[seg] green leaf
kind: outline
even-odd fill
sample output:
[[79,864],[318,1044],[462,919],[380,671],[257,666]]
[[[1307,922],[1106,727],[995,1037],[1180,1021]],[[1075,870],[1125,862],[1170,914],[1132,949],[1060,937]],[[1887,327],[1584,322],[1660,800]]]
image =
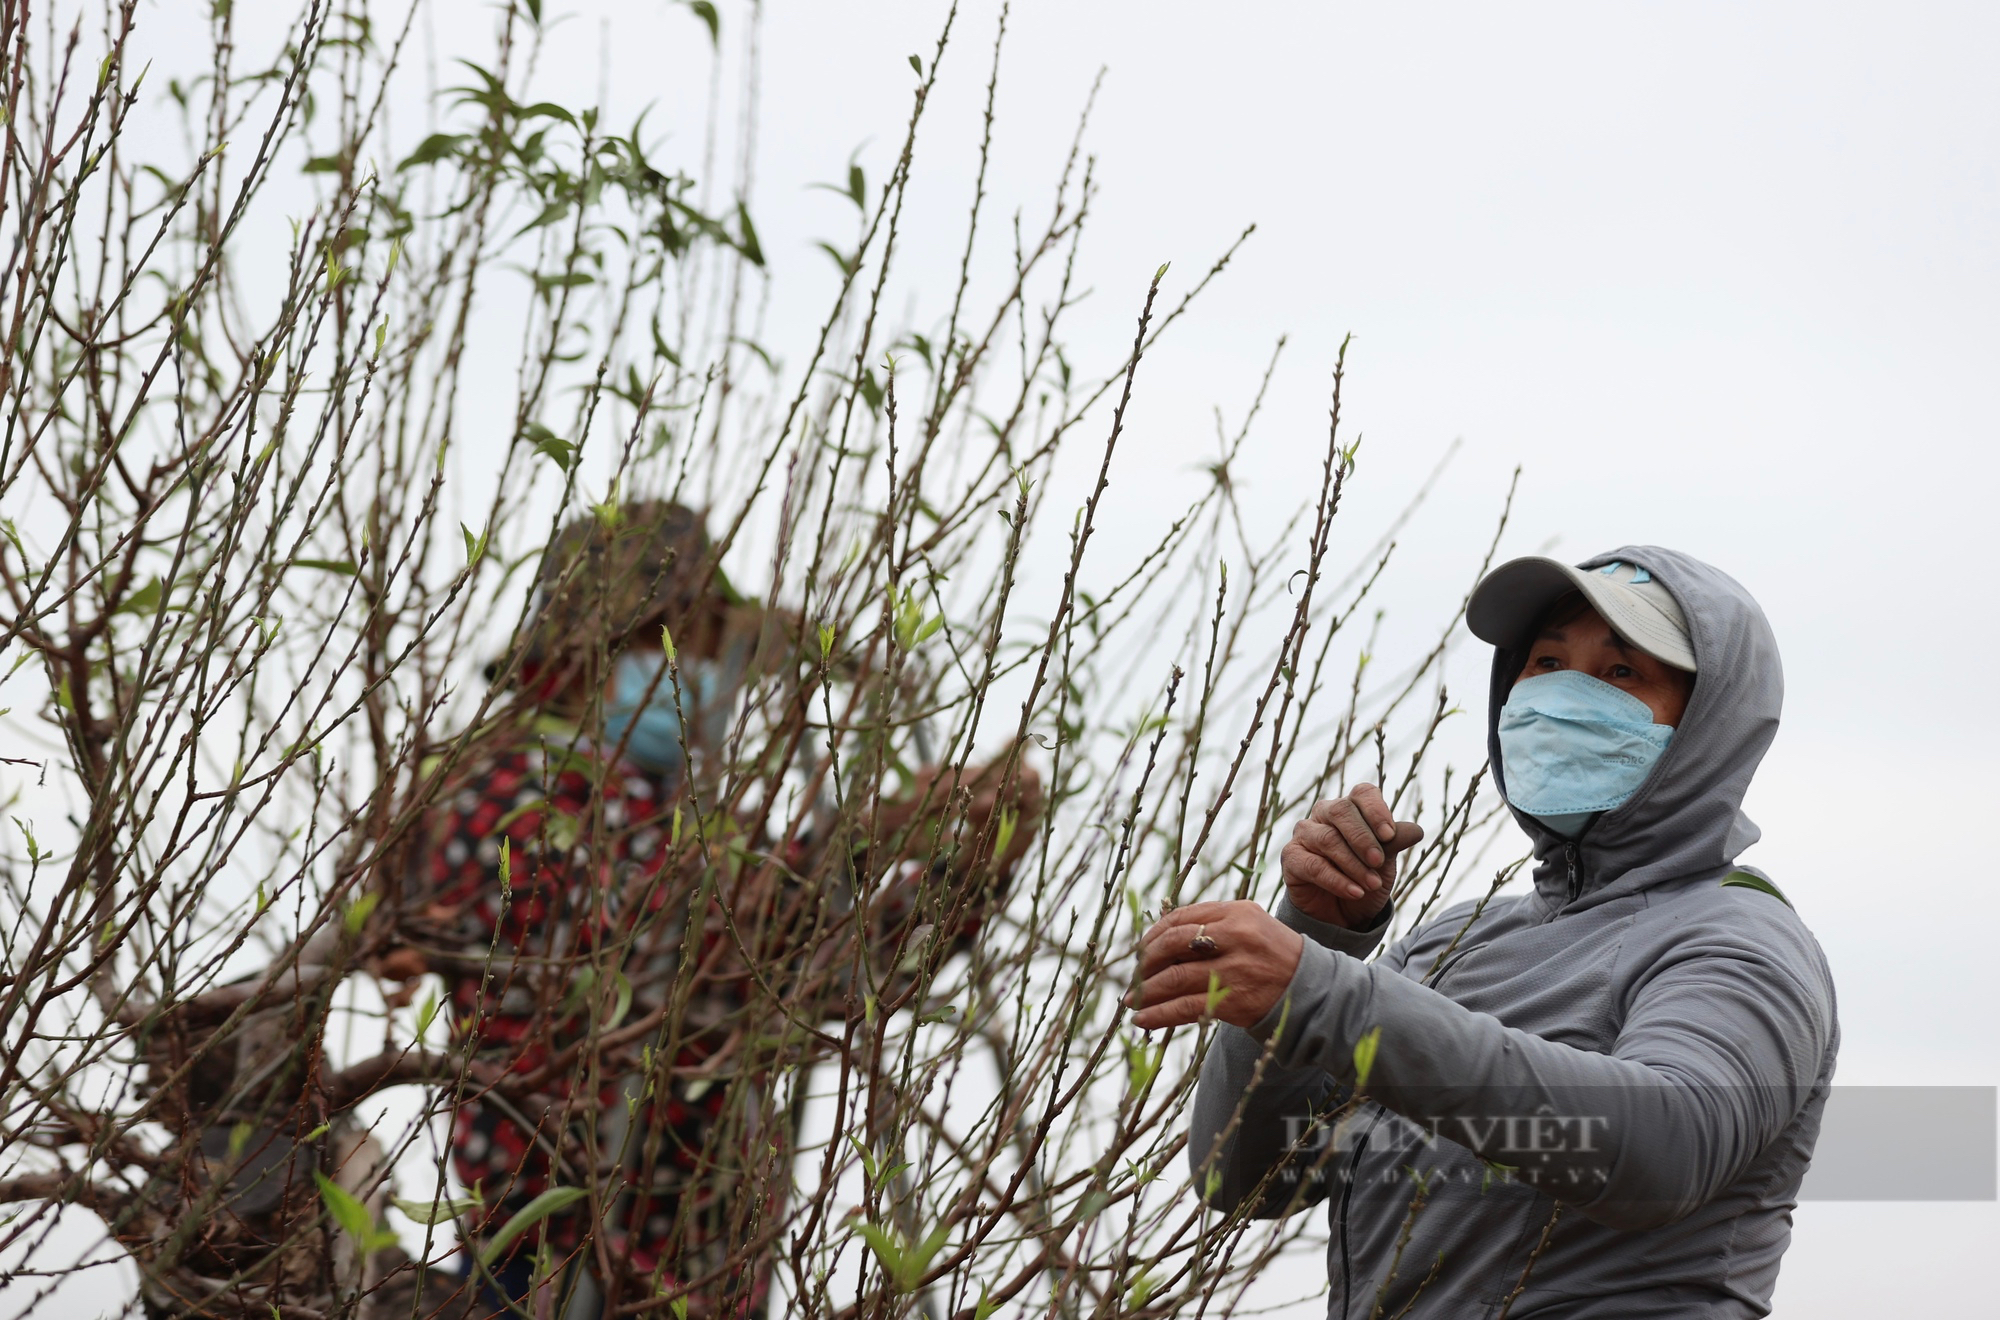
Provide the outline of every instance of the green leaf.
[[653,343],[656,351],[661,357],[677,368],[681,366],[681,359],[665,342],[660,332],[656,317],[651,326]]
[[857,1136],[850,1132],[846,1134],[862,1163],[866,1176],[870,1182],[879,1181],[877,1162],[867,1147]]
[[349,935],[359,934],[371,913],[379,903],[381,896],[379,892],[370,892],[362,896],[348,907],[343,917],[343,926]]
[[905,1260],[907,1273],[903,1281],[905,1290],[914,1290],[921,1281],[931,1262],[949,1239],[950,1225],[942,1222],[916,1246],[913,1253],[906,1253]]
[[864,369],[855,382],[871,413],[879,415],[882,409],[885,398],[885,391],[882,385],[876,378],[872,369]]
[[865,212],[867,208],[867,197],[865,175],[862,168],[858,163],[850,164],[848,180],[849,189],[848,194],[858,208]]
[[752,222],[745,203],[739,199],[737,207],[737,217],[739,225],[740,235],[738,246],[745,258],[755,265],[761,267],[765,265],[765,260],[757,234]]
[[1737,887],[1751,889],[1768,895],[1777,899],[1788,907],[1793,906],[1788,899],[1774,883],[1763,877],[1747,871],[1738,870],[1732,872],[1721,881],[1722,887]]
[[415,150],[395,168],[400,171],[442,160],[456,154],[461,144],[468,139],[463,135],[440,133],[434,133],[423,140]]
[[668,625],[663,624],[661,628],[661,638],[662,648],[667,660],[670,665],[676,662],[676,648]]
[[530,423],[524,433],[524,437],[532,443],[537,451],[548,457],[567,473],[575,463],[575,446],[570,442],[559,437],[540,423]]
[[515,233],[516,238],[535,229],[551,225],[568,214],[571,204],[567,198],[559,198],[548,203],[537,216]]
[[537,291],[545,293],[560,288],[573,288],[591,285],[595,282],[594,276],[584,271],[571,271],[562,273],[534,276]]
[[881,1262],[895,1291],[908,1293],[917,1289],[930,1263],[949,1239],[949,1224],[941,1224],[917,1244],[912,1244],[874,1224],[862,1222],[856,1225],[856,1230]]
[[356,568],[353,562],[345,560],[334,560],[307,558],[296,558],[288,561],[287,567],[299,567],[315,569],[350,577],[355,574]]
[[340,173],[342,162],[339,156],[324,156],[309,159],[302,168],[302,172],[307,174],[324,173]]
[[1378,1025],[1356,1042],[1353,1051],[1356,1074],[1355,1086],[1357,1090],[1365,1088],[1378,1052],[1382,1029]]
[[942,617],[938,616],[926,621],[914,588],[907,588],[898,602],[894,604],[894,631],[897,644],[901,649],[908,650],[935,633],[942,624]]
[[1214,1018],[1218,1009],[1230,992],[1230,988],[1222,985],[1217,974],[1211,971],[1206,999],[1205,1016]]
[[815,245],[823,251],[836,263],[843,275],[851,276],[854,272],[854,259],[843,253],[833,245],[824,241],[816,241]]
[[630,1010],[633,998],[633,991],[630,979],[622,972],[615,972],[614,977],[616,995],[613,1009],[603,1025],[606,1030],[614,1028],[625,1019]]
[[439,1012],[440,1003],[435,987],[431,987],[419,1007],[416,1022],[416,1036],[420,1041],[427,1033]]
[[836,634],[834,625],[830,623],[824,623],[819,626],[818,632],[823,662],[829,660]]
[[1004,807],[999,811],[994,844],[994,856],[1002,858],[1006,857],[1018,827],[1019,813],[1016,808]]
[[892,1280],[900,1278],[903,1267],[903,1253],[901,1244],[895,1236],[875,1225],[864,1222],[856,1225],[856,1231],[873,1251]]
[[408,1218],[428,1226],[436,1226],[480,1209],[483,1203],[478,1196],[461,1198],[439,1198],[434,1201],[420,1201],[398,1198],[392,1199],[392,1204]]
[[329,1211],[339,1226],[356,1245],[359,1252],[365,1257],[386,1246],[394,1245],[398,1240],[395,1232],[375,1224],[361,1201],[320,1172],[315,1171],[314,1176]]
[[921,59],[915,54],[908,55],[908,61],[913,70],[920,76],[922,76],[923,70]]
[[149,613],[158,611],[164,592],[162,580],[156,576],[148,583],[139,589],[128,594],[114,613]]
[[483,533],[477,536],[462,522],[461,529],[465,543],[467,555],[467,567],[469,568],[477,564],[483,557],[486,550],[487,538]]
[[315,1170],[314,1176],[329,1211],[342,1230],[357,1241],[365,1240],[374,1230],[374,1225],[365,1206],[349,1192],[320,1172]]
[[1144,1091],[1156,1075],[1164,1059],[1164,1046],[1152,1046],[1140,1039],[1131,1039],[1127,1041],[1128,1077],[1130,1089],[1135,1095]]
[[712,48],[719,48],[719,16],[714,4],[709,0],[688,0],[690,11],[707,26],[711,38]]
[[506,1250],[521,1234],[541,1221],[587,1197],[587,1189],[571,1187],[554,1187],[542,1192],[508,1220],[504,1226],[481,1246],[479,1257],[482,1263],[489,1266],[506,1255]]

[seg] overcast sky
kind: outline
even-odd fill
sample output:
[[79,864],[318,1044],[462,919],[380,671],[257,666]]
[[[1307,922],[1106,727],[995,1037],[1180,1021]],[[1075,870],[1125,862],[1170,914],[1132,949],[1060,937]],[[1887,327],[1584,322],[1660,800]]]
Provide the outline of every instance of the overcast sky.
[[[1525,476],[1504,550],[1582,556],[1632,540],[1682,548],[1729,570],[1765,603],[1788,661],[1786,725],[1751,795],[1765,838],[1747,858],[1773,873],[1826,946],[1841,994],[1843,1082],[2000,1082],[1991,820],[2000,785],[1987,657],[1997,641],[1991,559],[2000,347],[2000,7],[1970,4],[1195,4],[1018,0],[1001,73],[992,196],[1040,216],[1093,78],[1108,70],[1087,140],[1101,183],[1073,344],[1095,361],[1116,360],[1151,272],[1166,260],[1175,297],[1250,222],[1259,231],[1197,312],[1144,367],[1110,527],[1128,548],[1186,503],[1214,446],[1213,407],[1239,418],[1279,334],[1292,337],[1239,481],[1252,509],[1288,513],[1321,459],[1328,377],[1340,338],[1351,332],[1349,419],[1367,438],[1337,552],[1362,552],[1456,437],[1464,448],[1404,539],[1408,552],[1385,585],[1393,633],[1449,614],[1477,562],[1516,464]],[[848,236],[852,210],[808,183],[840,177],[852,152],[881,180],[909,109],[911,52],[929,59],[947,4],[768,0],[762,28],[761,124],[753,207],[774,274],[767,339],[799,349],[833,291],[833,267],[811,242]],[[1985,1298],[2000,1210],[1992,1205],[1804,1205],[1778,1291],[1781,1317],[1971,1312]],[[614,126],[650,102],[675,162],[692,167],[705,91],[706,32],[680,4],[545,0],[554,27],[542,90],[576,104],[606,87]],[[997,4],[965,4],[919,153],[906,252],[919,290],[943,299],[958,258]],[[441,0],[430,29],[443,54],[481,49],[491,5]],[[148,0],[141,43],[200,40],[192,2]],[[723,0],[725,46],[747,34],[746,8]]]

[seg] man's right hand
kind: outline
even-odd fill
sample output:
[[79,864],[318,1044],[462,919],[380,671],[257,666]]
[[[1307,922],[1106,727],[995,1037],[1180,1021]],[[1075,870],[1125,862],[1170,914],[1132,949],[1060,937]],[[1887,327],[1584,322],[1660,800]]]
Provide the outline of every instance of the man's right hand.
[[428,973],[431,969],[427,958],[420,950],[406,946],[398,946],[383,954],[372,962],[368,969],[381,979],[409,982]]
[[1351,929],[1366,926],[1389,901],[1396,876],[1399,854],[1422,840],[1425,831],[1414,822],[1395,822],[1378,787],[1366,783],[1355,786],[1345,797],[1316,802],[1308,817],[1294,825],[1292,841],[1283,848],[1280,860],[1290,902],[1309,917]]

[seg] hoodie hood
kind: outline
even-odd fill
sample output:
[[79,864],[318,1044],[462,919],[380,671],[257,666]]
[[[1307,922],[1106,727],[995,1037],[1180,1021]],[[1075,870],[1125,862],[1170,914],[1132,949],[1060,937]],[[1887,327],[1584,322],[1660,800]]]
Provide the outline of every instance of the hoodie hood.
[[[1671,593],[1684,612],[1699,669],[1690,700],[1672,740],[1648,779],[1628,802],[1599,816],[1575,843],[1579,893],[1571,899],[1568,842],[1536,818],[1508,807],[1534,844],[1536,890],[1549,907],[1591,905],[1664,882],[1724,872],[1761,834],[1742,810],[1743,795],[1778,729],[1783,693],[1782,669],[1775,638],[1761,609],[1743,586],[1716,568],[1679,552],[1651,546],[1625,546],[1579,563],[1585,570],[1621,560],[1644,568]],[[1495,785],[1506,794],[1497,734],[1499,712],[1527,658],[1521,648],[1497,648],[1489,690],[1488,751]]]

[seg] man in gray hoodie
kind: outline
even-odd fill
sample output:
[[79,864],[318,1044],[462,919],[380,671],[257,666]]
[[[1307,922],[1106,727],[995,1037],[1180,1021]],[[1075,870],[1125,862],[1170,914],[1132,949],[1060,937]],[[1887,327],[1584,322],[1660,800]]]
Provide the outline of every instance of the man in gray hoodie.
[[1735,860],[1759,835],[1740,803],[1778,724],[1783,686],[1775,641],[1760,608],[1736,581],[1694,558],[1656,547],[1627,547],[1573,567],[1543,558],[1516,560],[1491,572],[1470,602],[1469,628],[1495,647],[1487,738],[1495,782],[1534,845],[1533,889],[1449,908],[1366,961],[1396,919],[1396,860],[1423,832],[1395,820],[1372,785],[1315,806],[1283,852],[1285,891],[1274,916],[1254,903],[1198,903],[1169,913],[1143,937],[1135,1024],[1148,1029],[1221,1019],[1202,1069],[1189,1146],[1195,1186],[1217,1210],[1268,1218],[1330,1202],[1330,1315],[1341,1317],[1730,1317],[1767,1315],[1797,1193],[1816,1137],[1838,1045],[1833,986],[1819,946],[1772,880]]

